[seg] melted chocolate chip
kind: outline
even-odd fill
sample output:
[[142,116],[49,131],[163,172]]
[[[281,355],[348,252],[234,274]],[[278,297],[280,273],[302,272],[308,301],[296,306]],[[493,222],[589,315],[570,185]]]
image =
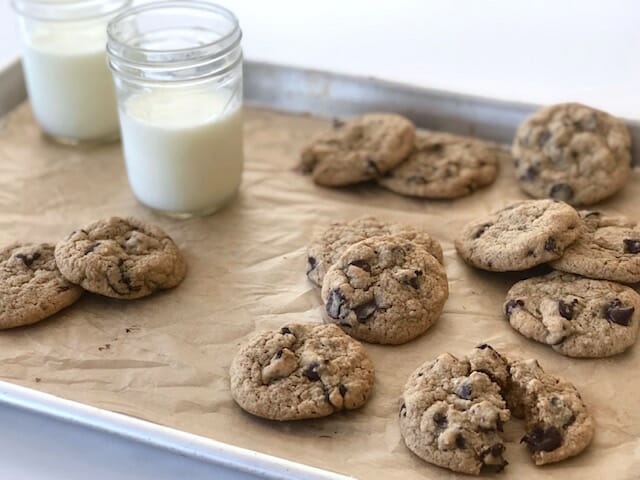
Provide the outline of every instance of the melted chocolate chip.
[[444,428],[447,426],[448,422],[446,415],[443,414],[439,412],[436,412],[433,417],[434,423],[440,428]]
[[334,288],[329,294],[325,307],[327,312],[330,317],[336,319],[341,318],[341,311],[344,304],[346,300],[344,296],[339,288]]
[[544,246],[544,250],[550,252],[554,252],[556,247],[556,241],[554,237],[549,237],[546,241]]
[[307,265],[308,265],[306,273],[307,273],[307,275],[316,268],[317,264],[317,261],[315,257],[309,256],[307,258]]
[[320,376],[317,370],[319,366],[319,362],[313,362],[303,371],[303,375],[307,378],[312,381],[318,381],[320,380]]
[[353,308],[357,318],[360,323],[365,323],[367,319],[371,317],[375,313],[377,309],[377,305],[374,299],[370,301],[363,304]]
[[551,198],[555,200],[562,201],[568,201],[572,199],[574,195],[574,191],[570,185],[565,183],[560,183],[552,186],[550,193]]
[[552,426],[545,428],[538,426],[528,433],[521,439],[521,443],[525,442],[532,453],[543,451],[547,452],[555,450],[562,444],[563,440],[561,432],[556,427]]
[[510,317],[515,309],[519,307],[523,307],[524,306],[524,302],[519,299],[515,299],[517,300],[511,300],[506,303],[505,308],[505,312],[507,317],[510,318]]
[[640,239],[624,239],[623,241],[624,247],[624,251],[625,253],[636,254],[640,253]]
[[457,434],[455,441],[457,447],[461,449],[465,447],[466,443],[466,442],[464,438],[461,434]]
[[623,305],[619,299],[616,299],[608,305],[605,310],[605,316],[607,320],[613,323],[624,326],[629,326],[633,314],[636,309],[632,306],[627,307]]
[[463,383],[455,390],[455,394],[459,397],[463,399],[468,400],[471,398],[472,392],[472,387],[470,383]]
[[559,314],[564,318],[568,320],[572,320],[574,315],[574,308],[578,301],[574,299],[571,303],[566,303],[562,300],[558,301],[558,306]]
[[347,388],[344,384],[339,384],[339,387],[338,387],[340,395],[344,397],[347,392],[348,389]]
[[287,334],[292,334],[292,332],[287,326],[281,328],[280,333],[284,335]]
[[488,228],[492,226],[492,225],[490,222],[479,227],[479,229],[473,234],[472,238],[475,239],[476,239],[483,235]]
[[352,265],[361,269],[369,273],[371,273],[371,266],[364,260],[356,260],[350,263],[350,265]]

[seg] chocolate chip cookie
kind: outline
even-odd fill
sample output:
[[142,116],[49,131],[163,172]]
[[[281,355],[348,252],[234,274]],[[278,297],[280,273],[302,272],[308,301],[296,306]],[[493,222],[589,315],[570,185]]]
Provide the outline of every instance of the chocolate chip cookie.
[[492,271],[515,271],[524,270],[560,257],[568,246],[573,243],[579,234],[581,221],[577,212],[568,204],[551,200],[529,200],[514,203],[485,217],[473,221],[466,225],[455,242],[456,250],[465,262],[477,268]]
[[425,363],[412,373],[405,385],[399,415],[400,431],[408,448],[417,455],[428,462],[458,472],[478,475],[483,468],[502,469],[508,464],[503,455],[505,448],[504,441],[500,435],[504,424],[511,416],[501,392],[505,386],[508,373],[506,361],[492,348],[485,345],[475,349],[468,358],[459,359],[447,353]]
[[556,269],[589,277],[628,283],[640,282],[640,226],[634,221],[619,215],[610,215],[594,211],[579,211],[580,215],[583,221],[583,226],[580,234],[575,242],[565,250],[561,258],[552,262],[551,266]]
[[387,175],[378,179],[378,183],[390,190],[405,195],[437,199],[449,199],[468,195],[479,188],[493,183],[499,171],[499,159],[508,155],[499,145],[473,138],[460,136],[442,132],[417,132],[414,149],[408,159],[389,171]]
[[629,132],[624,122],[604,112],[576,103],[566,103],[543,108],[525,121],[517,130],[512,149],[519,185],[523,191],[537,198],[549,197],[576,205],[587,205],[595,203],[612,195],[622,188],[630,173],[631,165],[631,141]]
[[524,418],[527,431],[522,440],[527,446],[536,465],[542,465],[559,461],[579,454],[591,443],[595,429],[595,424],[575,386],[561,377],[544,372],[536,360],[530,359],[511,362],[509,368],[509,384],[506,390],[507,403],[513,417]]
[[303,151],[301,165],[303,172],[310,173],[317,184],[328,186],[343,186],[363,182],[377,178],[396,166],[408,156],[413,147],[415,135],[415,127],[409,120],[399,115],[387,113],[372,113],[356,117],[344,122],[334,122],[333,129],[324,133],[311,142]]
[[420,229],[409,225],[386,221],[370,216],[364,216],[348,222],[340,221],[333,222],[326,230],[314,236],[308,248],[307,265],[307,276],[316,285],[321,286],[324,276],[329,268],[348,247],[358,242],[374,236],[387,235],[393,235],[400,236],[424,248],[436,258],[439,262],[443,264],[443,253],[439,242]]
[[240,407],[252,414],[272,420],[295,420],[322,417],[344,409],[354,409],[363,405],[369,396],[374,382],[374,367],[361,344],[351,338],[334,325],[308,325],[290,324],[278,330],[259,333],[240,348],[230,367],[231,394]]
[[328,321],[339,324],[348,334],[358,339],[373,343],[390,344],[400,344],[408,341],[423,333],[439,318],[448,295],[448,283],[445,271],[441,264],[422,247],[399,236],[379,236],[364,240],[353,245],[344,252],[325,275],[321,293]]
[[524,336],[549,345],[558,352],[573,357],[604,357],[621,353],[636,342],[640,320],[640,295],[630,288],[610,281],[594,280],[560,272],[554,272],[544,276],[527,279],[516,283],[507,293],[504,311],[512,327]]
[[172,288],[182,281],[186,273],[186,263],[178,248],[170,237],[158,227],[133,218],[112,217],[108,219],[98,221],[71,233],[67,238],[56,245],[55,257],[58,267],[65,278],[91,292],[119,299],[133,299],[146,296],[157,290]]
[[52,315],[72,304],[82,295],[82,289],[70,283],[62,276],[57,267],[54,256],[54,246],[44,243],[39,245],[29,244],[14,244],[0,250],[0,329],[6,329],[35,323]]

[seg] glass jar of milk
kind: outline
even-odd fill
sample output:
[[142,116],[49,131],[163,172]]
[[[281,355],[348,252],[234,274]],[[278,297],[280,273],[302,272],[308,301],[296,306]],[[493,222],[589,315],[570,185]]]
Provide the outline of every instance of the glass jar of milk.
[[119,129],[115,91],[106,58],[106,28],[109,20],[129,6],[132,0],[13,0],[13,7],[19,15],[23,44],[23,69],[33,112],[44,133],[55,140],[68,144],[91,143],[115,140],[119,137]]
[[152,209],[177,217],[201,216],[213,213],[233,198],[240,184],[243,166],[242,69],[241,31],[235,16],[225,8],[204,1],[181,0],[147,4],[128,10],[111,21],[108,28],[108,54],[116,85],[124,154],[130,185],[138,200]]

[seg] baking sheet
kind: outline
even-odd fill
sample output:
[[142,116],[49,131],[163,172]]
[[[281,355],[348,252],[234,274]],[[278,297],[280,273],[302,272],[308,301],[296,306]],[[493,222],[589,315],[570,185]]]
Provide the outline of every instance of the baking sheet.
[[[638,348],[609,360],[579,360],[566,358],[515,333],[501,315],[501,305],[506,291],[519,275],[500,275],[470,270],[456,256],[451,242],[456,232],[470,219],[523,196],[517,190],[510,166],[505,164],[497,184],[458,201],[423,201],[401,197],[371,185],[348,189],[323,189],[293,171],[301,145],[329,121],[247,108],[245,130],[246,167],[242,188],[234,203],[217,215],[203,219],[176,221],[158,216],[137,204],[129,189],[118,144],[86,150],[52,145],[42,138],[26,103],[3,118],[0,128],[0,244],[17,240],[54,241],[81,225],[108,215],[134,215],[162,225],[183,249],[190,268],[186,279],[178,288],[130,303],[88,295],[66,311],[34,326],[0,332],[0,378],[33,388],[251,449],[362,478],[417,479],[455,478],[454,474],[422,462],[404,447],[397,425],[398,398],[407,375],[422,362],[445,351],[460,355],[483,340],[510,352],[538,358],[547,371],[563,373],[578,386],[596,418],[597,430],[593,445],[580,457],[545,468],[533,467],[523,446],[517,444],[518,424],[511,425],[506,434],[515,441],[507,446],[507,478],[636,478],[640,467],[640,432]],[[364,408],[322,419],[292,423],[273,423],[244,414],[231,400],[227,369],[239,344],[256,330],[277,328],[288,322],[320,322],[323,314],[318,292],[305,278],[305,246],[313,231],[336,219],[349,219],[367,213],[421,226],[442,241],[451,294],[442,317],[423,337],[399,347],[366,345],[376,367],[377,378],[373,396]],[[635,172],[625,190],[601,207],[636,217],[640,189],[639,172]]]

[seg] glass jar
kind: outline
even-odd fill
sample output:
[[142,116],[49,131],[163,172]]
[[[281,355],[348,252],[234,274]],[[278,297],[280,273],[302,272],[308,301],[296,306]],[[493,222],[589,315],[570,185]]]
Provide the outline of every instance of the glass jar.
[[241,31],[236,17],[227,9],[204,1],[182,0],[151,3],[128,10],[111,21],[108,27],[108,55],[116,86],[125,161],[130,185],[139,201],[152,209],[176,217],[208,215],[216,211],[233,198],[240,185],[243,167],[242,68]]
[[55,140],[66,144],[90,143],[116,140],[119,135],[119,130],[115,91],[106,60],[106,28],[109,20],[131,4],[131,0],[13,0],[12,5],[18,14],[23,46],[23,69],[33,112],[44,133]]

